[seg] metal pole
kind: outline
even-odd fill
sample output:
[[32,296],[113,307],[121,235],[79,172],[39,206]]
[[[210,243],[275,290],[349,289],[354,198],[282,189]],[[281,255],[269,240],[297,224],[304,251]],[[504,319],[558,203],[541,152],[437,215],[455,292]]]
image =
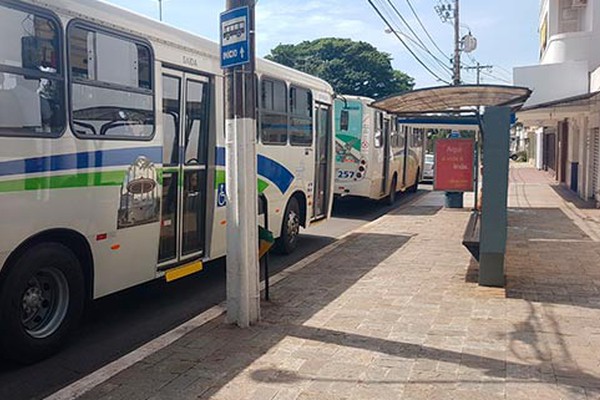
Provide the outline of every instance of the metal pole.
[[459,0],[454,0],[454,19],[455,41],[454,64],[454,68],[453,85],[457,86],[461,84],[461,49],[460,26],[460,19],[459,4]]
[[163,21],[163,13],[162,4],[162,0],[158,0],[159,6],[159,20],[162,21]]
[[258,255],[258,230],[256,129],[255,30],[255,0],[226,0],[227,10],[248,6],[249,10],[249,18],[246,33],[250,38],[249,50],[250,64],[227,69],[225,73],[227,170],[226,171],[227,201],[227,316],[229,323],[234,323],[243,328],[258,321],[260,317],[260,274]]
[[465,67],[462,69],[469,70],[476,70],[477,72],[477,84],[479,85],[481,82],[481,74],[482,70],[486,69],[491,70],[493,67],[493,65],[481,65],[479,61],[478,63],[477,61],[476,66],[471,66]]

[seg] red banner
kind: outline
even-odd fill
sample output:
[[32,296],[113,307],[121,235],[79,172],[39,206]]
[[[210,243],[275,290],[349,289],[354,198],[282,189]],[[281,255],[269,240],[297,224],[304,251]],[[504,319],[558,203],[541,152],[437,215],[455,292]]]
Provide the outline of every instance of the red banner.
[[438,139],[435,144],[435,162],[434,185],[434,190],[453,192],[469,192],[473,191],[474,181],[474,141],[470,139]]

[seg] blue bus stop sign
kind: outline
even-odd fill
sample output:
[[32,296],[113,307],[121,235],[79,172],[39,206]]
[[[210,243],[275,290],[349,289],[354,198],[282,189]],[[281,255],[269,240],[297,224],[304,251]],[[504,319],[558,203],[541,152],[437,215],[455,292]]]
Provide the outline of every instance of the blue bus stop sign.
[[221,14],[220,18],[221,36],[221,68],[225,69],[246,64],[250,62],[250,54],[249,48],[250,36],[248,31],[249,23],[249,7],[242,7],[227,11]]

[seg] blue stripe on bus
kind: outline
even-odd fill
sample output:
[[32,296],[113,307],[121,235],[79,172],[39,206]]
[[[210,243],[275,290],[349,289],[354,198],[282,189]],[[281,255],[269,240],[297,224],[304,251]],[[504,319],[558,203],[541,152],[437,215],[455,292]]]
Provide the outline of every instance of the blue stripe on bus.
[[[286,167],[274,160],[259,154],[257,157],[257,165],[258,175],[266,178],[276,185],[281,192],[284,193],[288,190],[294,180],[294,176]],[[216,156],[215,161],[216,165],[224,167],[226,162],[225,159],[225,147],[216,147]]]
[[142,147],[95,151],[56,155],[0,162],[0,177],[5,176],[81,169],[120,166],[127,166],[132,164],[138,157],[143,156],[147,157],[154,163],[162,163],[162,147]]
[[268,179],[276,185],[282,193],[286,193],[294,179],[294,176],[286,167],[272,159],[265,157],[259,154],[257,160],[258,162],[257,167],[259,175]]
[[225,148],[223,147],[217,147],[216,149],[216,153],[215,164],[218,166],[222,166],[224,167],[226,163],[226,155]]

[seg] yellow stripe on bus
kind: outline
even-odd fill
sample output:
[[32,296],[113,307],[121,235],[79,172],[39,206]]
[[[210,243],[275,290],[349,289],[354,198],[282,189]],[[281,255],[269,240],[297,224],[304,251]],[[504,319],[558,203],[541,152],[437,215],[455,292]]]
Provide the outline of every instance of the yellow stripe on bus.
[[184,265],[180,267],[170,270],[165,273],[165,277],[167,282],[171,282],[198,272],[202,271],[203,267],[203,263],[201,261],[197,261],[192,263]]

